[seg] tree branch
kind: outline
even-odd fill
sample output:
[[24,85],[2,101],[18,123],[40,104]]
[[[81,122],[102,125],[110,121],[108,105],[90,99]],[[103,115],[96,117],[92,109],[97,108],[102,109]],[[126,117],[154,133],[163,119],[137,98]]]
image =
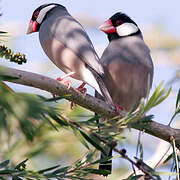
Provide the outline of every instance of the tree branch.
[[[117,115],[113,107],[111,107],[103,101],[87,94],[85,97],[78,91],[70,86],[69,90],[63,83],[58,82],[58,81],[45,76],[34,73],[24,71],[6,67],[0,66],[0,76],[6,76],[15,77],[18,79],[14,79],[8,78],[7,80],[8,82],[12,82],[18,84],[29,86],[50,92],[60,96],[69,95],[71,96],[69,96],[64,97],[68,100],[72,101],[77,104],[81,106],[99,114],[102,114],[108,117],[112,117],[117,116]],[[170,138],[172,135],[175,139],[176,145],[176,147],[180,149],[180,129],[175,129],[165,125],[153,121],[148,124],[148,126],[142,127],[138,126],[131,127],[139,130],[143,130],[147,133],[154,136],[164,140],[171,143]],[[125,116],[125,112],[121,112],[121,117]]]

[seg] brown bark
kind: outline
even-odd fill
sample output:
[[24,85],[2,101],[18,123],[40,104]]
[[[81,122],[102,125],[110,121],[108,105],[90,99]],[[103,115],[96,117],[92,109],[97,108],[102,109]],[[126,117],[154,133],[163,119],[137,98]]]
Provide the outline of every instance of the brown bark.
[[[71,87],[68,89],[63,83],[59,83],[58,81],[45,76],[34,73],[24,71],[0,66],[0,76],[6,76],[15,77],[18,79],[8,79],[7,81],[15,83],[29,86],[43,90],[62,96],[69,94],[70,96],[64,97],[67,99],[81,106],[99,114],[102,114],[108,117],[112,117],[117,116],[115,110],[103,101],[87,94],[85,97],[79,92],[75,89]],[[175,139],[176,144],[177,148],[180,148],[180,129],[175,129],[165,125],[152,121],[146,126],[144,128],[135,126],[136,127],[131,127],[134,128],[138,130],[142,130],[147,133],[154,136],[159,138],[168,142],[171,142],[169,137],[173,136]],[[123,117],[125,113],[126,112],[122,112],[120,117]]]

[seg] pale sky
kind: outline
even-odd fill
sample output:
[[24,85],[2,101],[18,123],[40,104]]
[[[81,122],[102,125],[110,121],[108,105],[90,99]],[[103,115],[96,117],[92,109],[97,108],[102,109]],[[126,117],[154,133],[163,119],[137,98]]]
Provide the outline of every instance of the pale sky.
[[118,11],[122,11],[126,13],[134,19],[139,25],[157,23],[159,22],[164,24],[167,29],[167,31],[172,32],[178,34],[180,31],[180,22],[179,24],[180,17],[180,13],[179,9],[180,5],[180,1],[178,0],[169,1],[161,0],[153,0],[149,1],[143,0],[135,0],[137,1],[127,0],[124,1],[120,0],[109,0],[111,1],[105,0],[56,0],[52,1],[48,0],[2,0],[0,4],[1,4],[1,9],[3,13],[2,22],[9,21],[25,21],[29,22],[29,18],[30,18],[33,11],[40,5],[45,3],[54,2],[59,3],[65,6],[69,11],[72,15],[77,13],[82,14],[92,15],[92,16],[97,18],[106,19]]

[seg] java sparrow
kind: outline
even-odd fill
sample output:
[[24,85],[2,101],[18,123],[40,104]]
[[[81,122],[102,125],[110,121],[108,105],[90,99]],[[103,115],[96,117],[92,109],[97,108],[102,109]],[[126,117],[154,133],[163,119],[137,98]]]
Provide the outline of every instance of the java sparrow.
[[[142,35],[141,31],[136,23],[129,17],[125,13],[118,12],[98,28],[105,33],[106,33],[109,41],[108,45],[104,51],[100,60],[104,67],[105,71],[105,83],[107,87],[114,102],[123,107],[127,112],[140,102],[141,98],[146,97],[148,89],[152,86],[153,72],[153,64],[149,49],[145,43]],[[100,165],[100,169],[106,169],[111,170],[111,167],[107,164],[103,165]],[[111,156],[112,150],[110,150],[109,156]]]
[[67,75],[84,82],[83,84],[87,83],[91,86],[103,96],[108,104],[114,105],[107,89],[103,81],[104,70],[101,64],[100,64],[98,56],[87,34],[81,24],[77,21],[70,15],[65,7],[59,4],[53,3],[42,5],[35,10],[30,21],[27,33],[28,34],[39,31],[39,37],[40,43],[43,49],[46,54],[56,66],[66,73],[68,73]]

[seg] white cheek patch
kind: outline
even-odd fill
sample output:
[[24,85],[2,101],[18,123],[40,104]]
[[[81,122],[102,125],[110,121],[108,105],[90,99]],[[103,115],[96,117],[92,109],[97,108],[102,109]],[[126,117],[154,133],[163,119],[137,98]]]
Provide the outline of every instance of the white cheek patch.
[[119,36],[127,36],[137,32],[139,30],[137,26],[135,24],[131,23],[124,23],[120,25],[121,26],[116,27],[117,32]]
[[49,11],[57,5],[51,5],[49,6],[48,6],[44,8],[41,10],[40,11],[38,16],[36,20],[39,24],[41,24],[44,18],[48,11]]

